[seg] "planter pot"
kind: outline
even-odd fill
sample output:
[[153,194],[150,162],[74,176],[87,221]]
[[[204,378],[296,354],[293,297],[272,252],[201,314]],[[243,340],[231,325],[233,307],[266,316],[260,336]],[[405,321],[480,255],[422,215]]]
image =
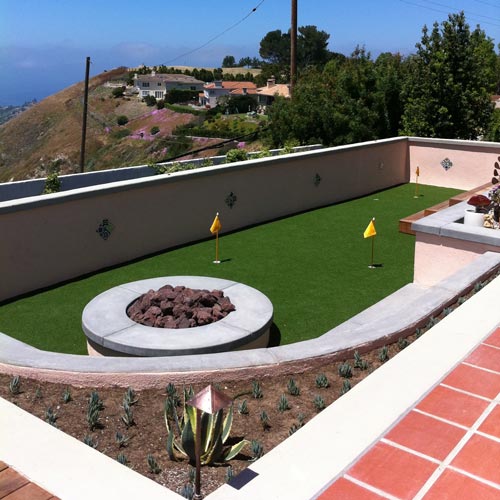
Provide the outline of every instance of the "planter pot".
[[474,226],[479,227],[483,227],[484,223],[484,214],[475,212],[476,211],[472,209],[470,210],[466,210],[465,212],[464,221],[464,225]]

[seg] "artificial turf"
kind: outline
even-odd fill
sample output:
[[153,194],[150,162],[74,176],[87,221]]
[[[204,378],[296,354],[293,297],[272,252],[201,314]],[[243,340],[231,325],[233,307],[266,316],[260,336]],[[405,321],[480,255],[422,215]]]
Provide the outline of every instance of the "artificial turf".
[[[77,354],[86,354],[86,340],[81,328],[81,315],[84,307],[96,295],[119,284],[154,277],[173,275],[214,276],[244,283],[260,290],[270,298],[274,307],[275,332],[284,344],[317,337],[413,280],[414,237],[397,231],[400,219],[445,200],[460,192],[454,189],[419,185],[419,197],[415,198],[415,185],[406,184],[357,199],[329,206],[225,235],[220,235],[220,265],[213,264],[214,240],[208,240],[169,251],[87,277],[4,304],[0,308],[0,331],[40,349]],[[363,233],[372,217],[376,217],[375,262],[383,266],[369,269],[371,257],[371,238],[363,239]],[[207,219],[207,232],[212,221]]]

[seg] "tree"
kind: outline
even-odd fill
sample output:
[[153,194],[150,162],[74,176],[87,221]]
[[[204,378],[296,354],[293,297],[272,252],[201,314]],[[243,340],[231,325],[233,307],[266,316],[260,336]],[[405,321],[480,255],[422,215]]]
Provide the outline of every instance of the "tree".
[[435,22],[431,32],[424,26],[421,42],[417,44],[417,54],[408,59],[408,74],[404,87],[404,113],[402,119],[402,134],[432,137],[470,139],[474,140],[486,133],[491,122],[493,107],[489,97],[495,91],[496,77],[496,56],[493,43],[478,26],[471,32],[463,11],[458,14],[450,14],[447,21],[442,22],[441,27]]
[[330,54],[327,48],[330,35],[323,31],[318,31],[316,26],[309,25],[298,28],[297,47],[297,66],[303,68],[312,65],[323,65],[328,61]]
[[287,33],[282,33],[279,29],[267,33],[260,42],[259,54],[264,59],[266,63],[283,65],[290,64],[290,35]]
[[226,55],[223,60],[222,63],[222,68],[231,68],[235,67],[235,60],[234,56],[230,55]]

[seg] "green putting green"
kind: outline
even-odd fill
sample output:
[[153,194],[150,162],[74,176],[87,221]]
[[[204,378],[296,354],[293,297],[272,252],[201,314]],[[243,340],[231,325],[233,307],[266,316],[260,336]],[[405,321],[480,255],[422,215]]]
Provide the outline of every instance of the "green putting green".
[[[195,275],[219,277],[244,283],[260,290],[270,298],[274,307],[275,335],[284,344],[315,338],[405,285],[413,280],[414,237],[397,231],[400,219],[443,201],[460,192],[454,189],[419,185],[419,198],[414,198],[415,188],[414,184],[406,184],[354,200],[329,206],[229,234],[219,236],[221,265],[213,264],[215,248],[214,240],[203,241],[96,274],[0,306],[0,331],[43,350],[80,354],[86,353],[86,340],[81,328],[81,316],[84,306],[96,295],[119,284],[147,278],[172,275]],[[374,261],[382,266],[370,270],[372,240],[362,236],[372,217],[375,217]],[[211,223],[207,220],[207,234]]]

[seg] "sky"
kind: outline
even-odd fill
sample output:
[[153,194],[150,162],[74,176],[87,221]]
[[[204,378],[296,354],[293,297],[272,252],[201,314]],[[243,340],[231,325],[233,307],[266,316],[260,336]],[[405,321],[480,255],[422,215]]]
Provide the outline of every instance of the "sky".
[[[141,64],[220,67],[225,56],[232,55],[237,61],[242,57],[259,57],[259,42],[270,30],[289,30],[291,14],[291,0],[242,0],[192,1],[168,0],[145,3],[127,0],[0,0],[0,105],[17,105],[35,98],[39,100],[85,78],[85,57],[91,57],[91,76],[119,66],[135,67]],[[500,39],[500,0],[298,0],[298,26],[313,25],[330,35],[329,50],[349,55],[357,45],[362,45],[375,57],[382,52],[399,52],[405,55],[415,52],[415,44],[421,40],[423,26],[446,20],[448,15],[463,10],[472,29],[478,24],[498,46]]]

